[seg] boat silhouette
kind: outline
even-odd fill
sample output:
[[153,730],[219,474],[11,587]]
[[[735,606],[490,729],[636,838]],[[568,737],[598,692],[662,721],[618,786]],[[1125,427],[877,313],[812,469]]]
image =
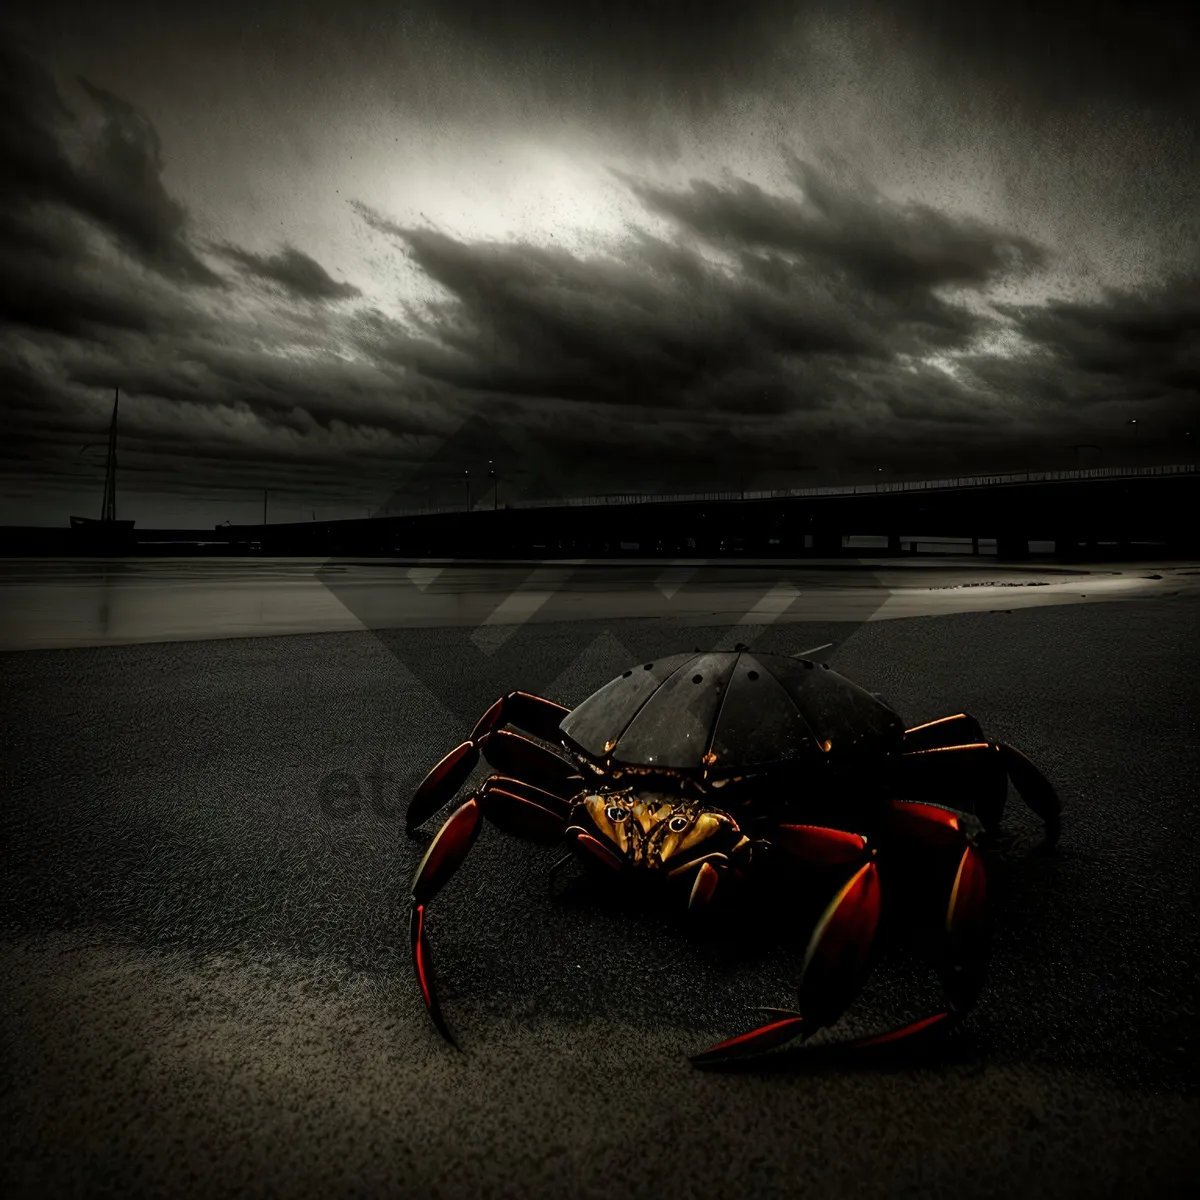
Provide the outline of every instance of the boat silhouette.
[[105,485],[100,518],[92,518],[72,515],[70,519],[71,529],[87,534],[91,538],[100,538],[106,540],[127,540],[132,538],[135,521],[131,519],[116,519],[116,472],[117,468],[116,447],[119,400],[119,387],[114,393],[114,402],[108,438]]

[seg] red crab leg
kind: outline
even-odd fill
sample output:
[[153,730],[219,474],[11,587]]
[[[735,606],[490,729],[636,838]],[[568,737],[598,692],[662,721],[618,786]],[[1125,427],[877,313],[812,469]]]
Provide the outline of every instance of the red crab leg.
[[855,1052],[903,1045],[906,1049],[942,1037],[956,1024],[958,1019],[952,1011],[945,1011],[912,1022],[883,1033],[855,1039],[835,1045],[838,1051]]
[[[514,691],[494,702],[477,723],[469,738],[450,752],[435,765],[416,790],[410,802],[406,816],[406,828],[411,832],[423,824],[452,798],[478,764],[480,749],[486,739],[504,724],[511,723],[549,741],[559,741],[558,725],[570,710],[549,700],[524,692]],[[504,768],[488,757],[489,763]]]
[[957,744],[947,744],[909,750],[907,734],[904,751],[901,755],[899,781],[903,793],[909,796],[920,795],[939,802],[942,797],[955,798],[975,796],[974,810],[988,829],[995,828],[1002,814],[1009,778],[1030,808],[1044,823],[1046,845],[1052,847],[1059,837],[1061,802],[1053,786],[1041,771],[1020,751],[1004,743],[981,741]]
[[479,745],[487,762],[503,773],[529,779],[531,783],[564,799],[570,799],[579,791],[582,779],[573,763],[541,745],[519,735],[505,730],[497,730],[485,736]]
[[704,862],[697,873],[690,893],[688,906],[689,910],[702,910],[711,903],[712,897],[720,880],[720,873],[708,862]]
[[959,713],[907,729],[904,734],[903,747],[905,752],[916,751],[954,745],[981,742],[985,740],[979,721],[969,714]]
[[[785,1044],[812,1031],[806,1028],[802,1017],[797,1013],[789,1013],[776,1020],[760,1026],[746,1033],[732,1037],[690,1057],[691,1064],[702,1067],[727,1062],[763,1052]],[[788,1010],[777,1010],[782,1014]]]
[[[873,1050],[940,1037],[961,1020],[976,1002],[987,970],[987,891],[985,869],[974,838],[982,827],[974,816],[929,804],[894,800],[889,804],[888,826],[900,838],[912,838],[956,864],[943,920],[944,959],[939,973],[947,1002],[945,1010],[882,1033],[828,1047],[840,1051]],[[810,941],[800,992],[801,1008],[807,1016],[775,1009],[778,1019],[756,1030],[724,1042],[691,1060],[700,1066],[733,1060],[781,1045],[799,1036],[806,1038],[838,1018],[852,999],[866,963],[879,913],[877,878],[872,878],[868,889],[865,872],[875,870],[873,861],[861,868],[827,909]],[[778,842],[808,861],[819,862],[822,845],[829,847],[832,856],[851,853],[856,835],[804,826],[788,826]],[[858,881],[860,896],[847,895]]]
[[466,741],[449,752],[432,768],[414,793],[406,812],[406,829],[410,832],[418,828],[454,796],[479,763],[479,752],[477,746],[471,741]]
[[478,836],[484,816],[500,828],[542,842],[561,840],[571,807],[558,798],[520,781],[493,777],[482,788],[454,811],[433,838],[414,875],[410,919],[410,934],[415,973],[427,1010],[440,1033],[452,1044],[456,1044],[443,1017],[437,997],[425,924],[428,905],[465,859]]
[[860,835],[832,828],[817,826],[785,824],[777,827],[771,840],[772,845],[785,851],[791,857],[801,862],[816,865],[835,866],[860,864],[866,855],[866,840]]
[[954,865],[942,925],[945,953],[945,967],[942,981],[951,1010],[961,1016],[973,1006],[983,982],[988,946],[988,894],[985,865],[977,843],[980,828],[977,821],[968,814],[917,802],[895,800],[888,803],[888,823],[894,833],[918,839]]
[[939,974],[947,1003],[945,1010],[876,1035],[852,1040],[836,1048],[851,1051],[888,1048],[901,1044],[907,1046],[944,1035],[966,1015],[974,1005],[981,990],[987,967],[987,886],[984,865],[975,841],[978,824],[967,814],[950,811],[934,805],[893,800],[889,805],[889,823],[896,833],[918,838],[927,846],[957,861],[943,920],[944,960]]
[[428,944],[425,934],[425,916],[428,903],[463,861],[477,837],[483,814],[475,797],[471,797],[448,818],[430,844],[416,872],[412,887],[412,902],[410,914],[410,936],[415,972],[426,1007],[436,1027],[445,1039],[452,1044],[456,1043],[446,1024],[437,998]]
[[565,835],[575,852],[613,871],[620,872],[626,869],[626,863],[602,842],[581,827],[572,825],[565,830]]
[[507,724],[511,724],[549,742],[557,744],[560,740],[559,725],[571,710],[545,698],[521,691],[513,691],[495,701],[480,719],[470,735],[470,740],[477,742],[487,734]]
[[490,777],[481,785],[480,794],[487,819],[504,832],[546,845],[556,845],[562,841],[570,806],[561,797],[518,779],[498,775]]
[[801,1007],[814,1028],[834,1023],[848,1005],[861,985],[877,928],[880,912],[878,869],[872,860],[862,866],[837,894],[818,922],[807,948],[800,988]]
[[974,838],[982,829],[981,823],[970,814],[941,805],[900,799],[889,801],[886,807],[886,822],[890,831],[903,837],[915,838],[928,847],[941,850],[962,846],[965,838]]
[[804,860],[830,863],[853,862],[868,858],[840,889],[822,915],[808,943],[800,992],[801,1009],[807,1016],[778,1009],[779,1018],[749,1032],[724,1041],[691,1058],[694,1065],[704,1066],[754,1055],[800,1037],[808,1037],[840,1016],[860,987],[868,963],[880,914],[879,877],[873,854],[860,836],[829,828],[809,826],[785,826],[777,844]]

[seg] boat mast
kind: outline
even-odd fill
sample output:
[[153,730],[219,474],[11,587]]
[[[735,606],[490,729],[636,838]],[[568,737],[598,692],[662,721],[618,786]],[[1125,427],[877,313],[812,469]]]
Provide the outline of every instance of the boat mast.
[[101,521],[115,521],[116,446],[117,419],[119,399],[119,387],[114,393],[114,404],[109,433],[107,457],[105,486],[101,517]]

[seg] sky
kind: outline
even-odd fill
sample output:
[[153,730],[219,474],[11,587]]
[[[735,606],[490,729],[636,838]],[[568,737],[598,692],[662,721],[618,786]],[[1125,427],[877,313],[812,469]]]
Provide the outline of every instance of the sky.
[[213,3],[39,0],[1,18],[0,111],[0,523],[64,524],[69,514],[99,515],[113,388],[121,388],[118,514],[146,525],[213,526],[267,519],[321,519],[528,496],[762,488],[1192,459],[1191,430],[1200,426],[1200,120],[1195,38],[1180,5],[962,0],[706,0],[363,0]]

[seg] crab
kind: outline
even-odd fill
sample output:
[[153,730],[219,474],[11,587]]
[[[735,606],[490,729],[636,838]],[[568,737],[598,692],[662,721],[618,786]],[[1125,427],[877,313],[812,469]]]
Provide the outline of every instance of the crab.
[[410,928],[415,973],[427,1011],[444,1039],[457,1046],[437,999],[427,933],[428,905],[468,855],[485,819],[506,833],[567,850],[554,869],[577,857],[616,880],[653,882],[692,912],[704,912],[770,864],[796,883],[821,889],[821,910],[806,944],[796,1009],[762,1009],[771,1019],[691,1057],[697,1067],[751,1057],[833,1026],[851,1005],[873,966],[884,905],[925,912],[934,929],[934,956],[945,1001],[931,1014],[879,1033],[842,1042],[856,1049],[914,1044],[944,1035],[967,1015],[981,994],[989,957],[989,907],[983,847],[1000,822],[1010,782],[1044,824],[1046,848],[1059,837],[1061,804],[1052,783],[1021,751],[985,737],[977,719],[963,712],[909,728],[883,699],[814,659],[754,652],[739,644],[734,650],[675,654],[631,667],[572,709],[531,693],[515,690],[494,701],[465,740],[433,766],[410,800],[406,827],[414,833],[458,794],[483,758],[495,770],[448,817],[430,842],[413,879]]

